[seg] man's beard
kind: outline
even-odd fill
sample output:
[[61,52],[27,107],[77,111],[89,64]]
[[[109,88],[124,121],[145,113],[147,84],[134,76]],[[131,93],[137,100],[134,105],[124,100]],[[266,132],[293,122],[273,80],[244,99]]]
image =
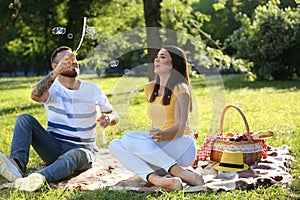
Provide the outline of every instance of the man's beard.
[[72,70],[68,71],[65,71],[61,73],[60,74],[60,75],[71,78],[74,78],[78,76],[79,72],[75,70],[74,71]]

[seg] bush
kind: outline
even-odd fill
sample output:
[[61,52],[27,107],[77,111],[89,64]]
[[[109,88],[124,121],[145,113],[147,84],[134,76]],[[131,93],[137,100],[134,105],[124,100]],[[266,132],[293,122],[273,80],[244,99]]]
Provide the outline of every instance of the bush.
[[270,0],[266,5],[258,6],[255,10],[252,19],[248,18],[245,14],[237,14],[237,20],[241,21],[242,26],[233,33],[226,42],[226,45],[234,48],[237,53],[237,57],[250,60],[254,62],[253,73],[255,73],[259,79],[271,79],[284,80],[291,79],[295,74],[299,76],[297,73],[299,69],[298,65],[299,61],[299,49],[300,19],[300,8],[291,8],[279,9],[280,1],[278,0]]

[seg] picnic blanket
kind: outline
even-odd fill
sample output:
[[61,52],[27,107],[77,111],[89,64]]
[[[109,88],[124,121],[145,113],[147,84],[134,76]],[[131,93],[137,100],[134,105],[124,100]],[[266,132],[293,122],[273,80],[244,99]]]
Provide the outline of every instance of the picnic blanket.
[[[274,184],[278,184],[284,187],[290,187],[292,182],[292,176],[288,172],[294,159],[290,152],[290,148],[286,145],[277,148],[268,146],[268,154],[267,158],[262,160],[248,169],[241,172],[227,173],[218,171],[213,168],[215,162],[209,161],[199,161],[198,166],[194,169],[202,174],[204,179],[205,184],[202,186],[194,186],[184,185],[184,192],[196,192],[206,190],[227,190],[239,189],[243,190],[253,189],[259,186],[264,186],[266,187]],[[136,175],[126,169],[111,155],[107,149],[100,149],[97,159],[93,167],[78,175],[58,183],[50,184],[54,188],[58,187],[72,189],[78,188],[82,190],[93,190],[108,187],[112,190],[128,190],[140,192],[149,191],[149,192],[158,191],[162,188],[158,187],[146,182]]]
[[[227,191],[236,189],[245,190],[254,189],[259,186],[263,186],[266,187],[274,184],[278,184],[284,187],[290,187],[292,183],[292,176],[288,172],[294,159],[291,155],[290,148],[284,145],[284,146],[275,148],[268,146],[268,151],[267,158],[262,160],[248,169],[240,172],[228,173],[221,172],[214,169],[215,162],[209,161],[199,161],[198,166],[194,169],[203,175],[205,184],[202,186],[190,186],[186,184],[184,186],[184,192],[197,192],[207,190],[225,190]],[[139,192],[155,192],[162,189],[147,182],[146,182],[125,168],[109,153],[108,149],[100,149],[92,168],[78,174],[74,174],[63,181],[48,184],[54,189],[59,188],[72,190],[77,189],[87,191],[99,189],[107,187],[112,190],[127,190]],[[0,189],[4,188],[13,187],[13,183],[5,183],[0,186]]]

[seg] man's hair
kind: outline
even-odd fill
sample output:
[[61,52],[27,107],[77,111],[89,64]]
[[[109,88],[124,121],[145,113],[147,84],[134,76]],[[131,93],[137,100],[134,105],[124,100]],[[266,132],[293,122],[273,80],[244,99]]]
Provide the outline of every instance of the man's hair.
[[51,63],[53,63],[58,53],[62,52],[63,51],[68,50],[72,51],[72,49],[70,47],[66,46],[61,46],[59,47],[53,51],[52,55],[51,53],[51,58],[50,59]]

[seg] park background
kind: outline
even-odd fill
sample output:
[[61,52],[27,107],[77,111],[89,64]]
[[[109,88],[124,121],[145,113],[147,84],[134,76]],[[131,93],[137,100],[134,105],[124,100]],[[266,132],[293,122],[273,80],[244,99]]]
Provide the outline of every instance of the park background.
[[[158,48],[149,48],[155,40],[155,46],[169,43],[178,44],[184,49],[188,49],[187,53],[190,65],[192,86],[201,108],[199,122],[197,130],[201,136],[197,141],[200,146],[209,130],[212,119],[211,98],[205,77],[221,75],[226,95],[226,103],[235,104],[241,107],[249,121],[251,130],[272,129],[276,135],[267,143],[276,147],[286,144],[292,148],[292,155],[299,157],[300,97],[299,90],[300,62],[300,21],[299,2],[293,0],[277,1],[251,0],[247,1],[235,0],[188,0],[182,1],[168,0],[156,1],[152,0],[136,1],[119,0],[109,1],[105,0],[89,1],[48,1],[34,0],[23,1],[17,0],[0,2],[1,16],[0,83],[1,100],[0,105],[0,136],[1,140],[0,151],[8,155],[15,117],[24,112],[33,114],[46,125],[43,107],[31,101],[28,96],[34,84],[50,70],[49,58],[53,49],[60,45],[67,45],[76,49],[81,38],[83,18],[87,17],[87,24],[90,31],[86,36],[78,53],[82,73],[81,78],[96,82],[111,99],[115,93],[112,88],[125,82],[124,75],[146,63],[151,63],[156,55]],[[43,190],[37,193],[31,194],[10,189],[0,191],[1,198],[22,199],[30,198],[105,199],[122,198],[139,199],[143,198],[180,199],[193,199],[210,197],[220,199],[237,198],[242,199],[299,198],[299,162],[295,160],[290,172],[295,180],[292,188],[272,187],[266,189],[262,188],[252,191],[236,191],[225,193],[210,192],[185,196],[183,193],[165,194],[138,194],[130,192],[114,192],[103,190],[87,193],[79,191],[74,192]],[[147,128],[147,118],[143,111],[146,105],[143,98],[143,92],[135,88],[130,100],[130,109],[135,110],[130,118],[135,119],[134,127],[121,127],[111,128],[106,132],[108,141],[121,136],[127,129],[138,128]],[[233,113],[233,118],[227,120],[228,128],[240,133],[244,128]],[[42,163],[34,152],[29,166],[33,167]],[[63,27],[67,31],[63,34],[53,34],[54,27]],[[154,78],[149,64],[146,75],[148,79]],[[132,42],[131,38],[142,38],[136,42]],[[112,66],[112,61],[118,62],[118,66]],[[138,71],[141,80],[146,81]],[[183,35],[192,39],[184,40]],[[5,179],[0,179],[1,183],[5,183]],[[145,27],[156,27],[151,29]]]

